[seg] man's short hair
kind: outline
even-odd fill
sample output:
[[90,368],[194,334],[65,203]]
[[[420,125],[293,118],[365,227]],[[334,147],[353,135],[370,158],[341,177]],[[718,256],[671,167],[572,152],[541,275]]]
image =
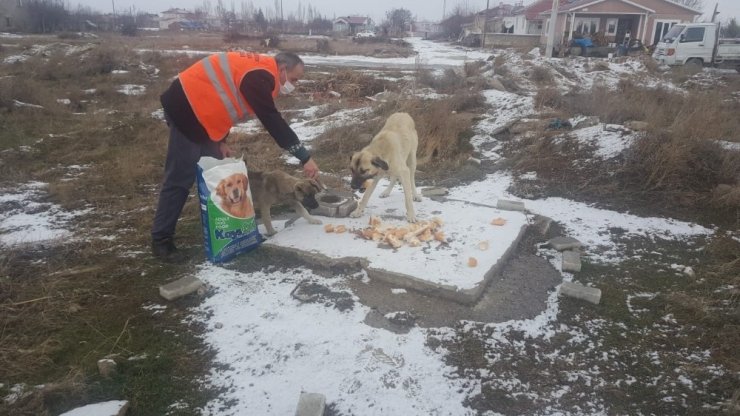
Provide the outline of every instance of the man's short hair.
[[289,52],[281,52],[275,55],[275,59],[279,67],[284,67],[289,71],[299,65],[304,65],[304,63],[300,57],[297,54]]

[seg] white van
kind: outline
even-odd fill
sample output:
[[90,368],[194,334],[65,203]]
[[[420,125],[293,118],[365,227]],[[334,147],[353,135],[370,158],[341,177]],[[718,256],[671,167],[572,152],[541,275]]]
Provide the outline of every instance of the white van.
[[737,69],[740,73],[740,39],[719,39],[718,35],[719,27],[717,23],[682,23],[673,26],[656,46],[653,56],[658,62],[668,65],[688,65],[698,68],[705,66]]

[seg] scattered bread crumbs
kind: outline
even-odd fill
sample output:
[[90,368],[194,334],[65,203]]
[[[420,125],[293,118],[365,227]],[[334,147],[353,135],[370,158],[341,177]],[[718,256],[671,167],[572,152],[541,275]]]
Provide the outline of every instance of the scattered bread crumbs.
[[487,241],[481,241],[480,243],[479,241],[478,247],[481,251],[485,251],[488,250],[489,246],[489,242]]
[[502,218],[499,217],[492,220],[491,223],[492,225],[501,226],[505,225],[506,224],[506,220]]
[[[404,245],[411,247],[419,247],[425,242],[429,242],[435,240],[442,243],[446,243],[445,235],[440,229],[443,223],[441,219],[436,217],[431,220],[408,224],[399,227],[385,226],[380,218],[372,215],[369,220],[369,227],[355,232],[359,236],[367,240],[371,240],[377,242],[383,241],[394,248],[399,248]],[[335,232],[340,232],[335,228]]]
[[473,257],[469,257],[468,262],[468,266],[471,267],[476,267],[478,263],[477,259]]
[[324,227],[324,231],[327,233],[331,233],[335,231],[334,225],[332,224],[326,224]]

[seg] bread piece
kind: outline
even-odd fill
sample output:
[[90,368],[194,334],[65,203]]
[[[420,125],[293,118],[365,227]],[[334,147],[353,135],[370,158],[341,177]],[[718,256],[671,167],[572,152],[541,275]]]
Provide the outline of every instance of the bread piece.
[[335,231],[334,226],[333,224],[326,224],[324,227],[324,231],[327,233],[332,233]]
[[334,230],[335,233],[342,233],[346,232],[346,226],[344,225],[339,225],[335,227]]
[[502,226],[506,224],[506,220],[502,218],[498,217],[500,218],[496,218],[491,221],[491,224],[497,226]]
[[489,242],[487,241],[482,241],[478,243],[478,247],[481,251],[485,251],[489,249]]
[[477,259],[473,257],[469,257],[468,262],[468,266],[472,268],[472,267],[476,267],[478,263]]

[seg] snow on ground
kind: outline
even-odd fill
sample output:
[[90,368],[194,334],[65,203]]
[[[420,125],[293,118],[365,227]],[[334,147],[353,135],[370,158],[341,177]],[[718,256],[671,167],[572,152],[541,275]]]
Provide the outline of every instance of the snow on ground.
[[128,405],[128,401],[121,401],[116,400],[99,403],[91,404],[71,410],[60,415],[61,416],[117,416],[124,407]]
[[601,123],[599,125],[574,130],[566,135],[574,137],[581,143],[591,145],[595,147],[594,156],[604,160],[613,158],[619,155],[625,150],[630,147],[635,140],[639,137],[639,134],[629,133],[624,133],[620,131],[608,131],[605,124]]
[[470,141],[476,151],[480,153],[483,158],[491,160],[497,160],[501,156],[496,152],[500,150],[500,144],[491,136],[494,132],[522,118],[529,116],[535,112],[532,98],[508,92],[495,90],[484,90],[482,93],[487,103],[491,108],[487,113],[485,118],[478,122],[474,127],[475,134]]
[[610,230],[621,230],[627,235],[643,236],[652,239],[679,240],[691,237],[713,234],[713,230],[705,227],[668,218],[648,217],[640,217],[632,214],[597,208],[589,204],[555,197],[534,200],[520,199],[507,192],[514,178],[507,171],[488,175],[484,180],[460,187],[451,189],[449,197],[454,199],[491,205],[495,205],[498,199],[514,199],[523,201],[527,209],[531,212],[549,217],[563,225],[569,235],[587,245],[584,251],[592,261],[608,263],[620,262],[626,259],[621,246]]
[[122,84],[116,91],[122,94],[132,96],[143,95],[146,91],[146,85],[126,84]]
[[57,205],[49,202],[44,202],[47,196],[46,190],[47,184],[39,182],[29,182],[11,188],[7,187],[0,190],[0,245],[10,246],[43,242],[68,238],[71,234],[68,228],[68,223],[73,219],[88,212],[86,211],[67,212]]
[[448,377],[454,369],[443,364],[442,356],[425,346],[426,338],[424,330],[416,328],[402,335],[364,325],[363,321],[370,308],[355,303],[353,309],[342,311],[320,303],[300,303],[289,295],[296,284],[306,279],[328,285],[332,291],[343,291],[346,277],[323,278],[302,269],[282,271],[273,270],[246,274],[214,266],[203,266],[197,276],[215,288],[215,293],[196,308],[195,320],[208,326],[203,338],[216,350],[215,361],[225,365],[210,370],[209,383],[226,389],[226,393],[209,403],[202,412],[207,415],[286,415],[294,413],[301,391],[322,393],[341,413],[363,415],[471,415],[475,413],[461,405],[466,396],[477,393],[479,385]]

